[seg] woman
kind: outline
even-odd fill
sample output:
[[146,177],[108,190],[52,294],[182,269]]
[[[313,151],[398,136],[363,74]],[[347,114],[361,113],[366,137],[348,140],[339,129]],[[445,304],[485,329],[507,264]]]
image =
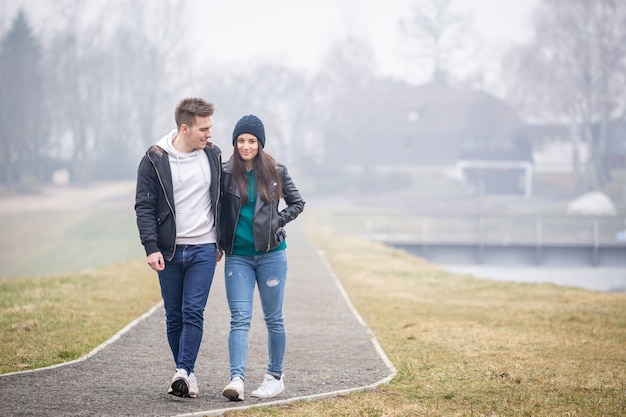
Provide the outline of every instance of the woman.
[[[262,121],[254,115],[248,115],[241,118],[235,126],[232,138],[234,149],[233,155],[222,167],[221,195],[218,212],[219,246],[225,253],[225,285],[231,316],[231,324],[228,343],[230,363],[231,381],[223,390],[223,395],[232,401],[244,401],[244,384],[248,345],[248,334],[252,317],[253,300],[255,284],[258,288],[268,334],[268,352],[269,358],[267,372],[260,386],[250,395],[259,398],[273,398],[284,390],[283,363],[286,341],[283,313],[283,303],[287,271],[286,244],[284,226],[298,216],[303,210],[305,203],[284,166],[277,163],[269,154],[264,152],[265,132]],[[279,212],[279,202],[282,198],[287,206]]]

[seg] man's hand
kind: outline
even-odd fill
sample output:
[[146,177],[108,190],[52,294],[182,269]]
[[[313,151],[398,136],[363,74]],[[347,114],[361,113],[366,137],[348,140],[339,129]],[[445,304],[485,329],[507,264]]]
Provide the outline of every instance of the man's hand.
[[222,259],[224,252],[223,250],[219,249],[216,252],[216,263],[220,262],[221,258]]
[[148,255],[147,260],[148,265],[155,271],[157,272],[161,271],[165,268],[163,256],[161,252],[155,252]]

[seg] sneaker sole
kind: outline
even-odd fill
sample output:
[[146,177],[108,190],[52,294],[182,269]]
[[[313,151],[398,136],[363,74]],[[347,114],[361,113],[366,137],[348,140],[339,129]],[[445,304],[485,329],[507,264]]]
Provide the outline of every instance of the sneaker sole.
[[243,398],[241,398],[237,390],[233,388],[226,388],[223,392],[223,396],[230,400],[231,401],[243,401]]
[[284,389],[279,392],[273,395],[269,395],[252,392],[250,395],[252,397],[263,399],[273,398],[281,394],[284,390]]
[[170,390],[168,390],[168,394],[169,394],[180,397],[185,397],[189,396],[189,388],[185,381],[183,379],[179,379],[174,381],[173,381],[171,385]]

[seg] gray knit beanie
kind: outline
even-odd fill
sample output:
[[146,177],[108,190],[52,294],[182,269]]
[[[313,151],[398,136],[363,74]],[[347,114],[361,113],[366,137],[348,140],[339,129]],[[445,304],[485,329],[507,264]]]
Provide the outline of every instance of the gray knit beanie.
[[239,135],[243,133],[248,133],[254,135],[260,143],[263,148],[265,144],[265,135],[264,126],[261,120],[257,117],[251,114],[242,117],[236,124],[233,133],[232,140],[233,146],[234,146]]

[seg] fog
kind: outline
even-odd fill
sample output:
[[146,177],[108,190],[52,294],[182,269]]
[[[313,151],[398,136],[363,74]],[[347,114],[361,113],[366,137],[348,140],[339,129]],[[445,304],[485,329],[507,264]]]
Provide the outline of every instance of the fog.
[[[4,0],[0,2],[0,185],[3,197],[40,193],[46,187],[86,187],[104,182],[134,180],[138,162],[145,150],[174,126],[173,111],[180,98],[197,95],[215,103],[213,139],[227,158],[232,152],[231,131],[239,117],[253,112],[264,121],[267,134],[266,150],[288,166],[309,200],[320,205],[409,213],[416,218],[435,216],[488,217],[518,215],[584,219],[586,215],[600,216],[613,222],[599,231],[605,244],[621,245],[616,236],[623,224],[626,189],[625,165],[626,137],[626,3],[610,0],[530,0],[511,3],[485,0],[393,0],[382,6],[349,0],[302,3],[283,0],[222,2],[191,0],[146,1]],[[567,212],[568,203],[590,192],[601,193],[611,203],[612,213]],[[559,240],[546,232],[542,230],[541,239]]]
[[[530,37],[529,19],[537,0],[527,0],[512,7],[489,1],[393,0],[383,8],[350,0],[297,3],[276,0],[263,3],[240,1],[228,3],[191,0],[148,2],[62,0],[53,4],[39,0],[3,0],[1,7],[0,34],[2,38],[2,122],[6,128],[23,120],[24,134],[38,139],[28,146],[15,146],[17,139],[3,133],[3,166],[0,181],[10,186],[49,182],[58,169],[67,171],[72,184],[132,177],[137,158],[173,126],[173,108],[183,96],[201,96],[217,104],[213,141],[229,152],[231,126],[245,113],[257,113],[265,122],[272,139],[267,146],[278,159],[314,171],[335,166],[339,160],[344,167],[371,164],[382,148],[386,161],[375,162],[380,166],[404,154],[410,141],[419,144],[403,165],[453,165],[464,136],[473,135],[468,106],[485,94],[503,108],[511,104],[502,99],[506,89],[501,70],[505,50]],[[429,132],[446,124],[445,111],[467,113],[450,139],[453,147],[444,158],[427,156],[437,142]],[[434,98],[433,94],[451,102],[425,120],[421,111]],[[28,123],[29,113],[39,114],[37,123]],[[513,129],[512,121],[507,121],[496,129]],[[420,132],[415,125],[420,117],[426,131]],[[443,89],[434,92],[421,90],[435,85]]]

